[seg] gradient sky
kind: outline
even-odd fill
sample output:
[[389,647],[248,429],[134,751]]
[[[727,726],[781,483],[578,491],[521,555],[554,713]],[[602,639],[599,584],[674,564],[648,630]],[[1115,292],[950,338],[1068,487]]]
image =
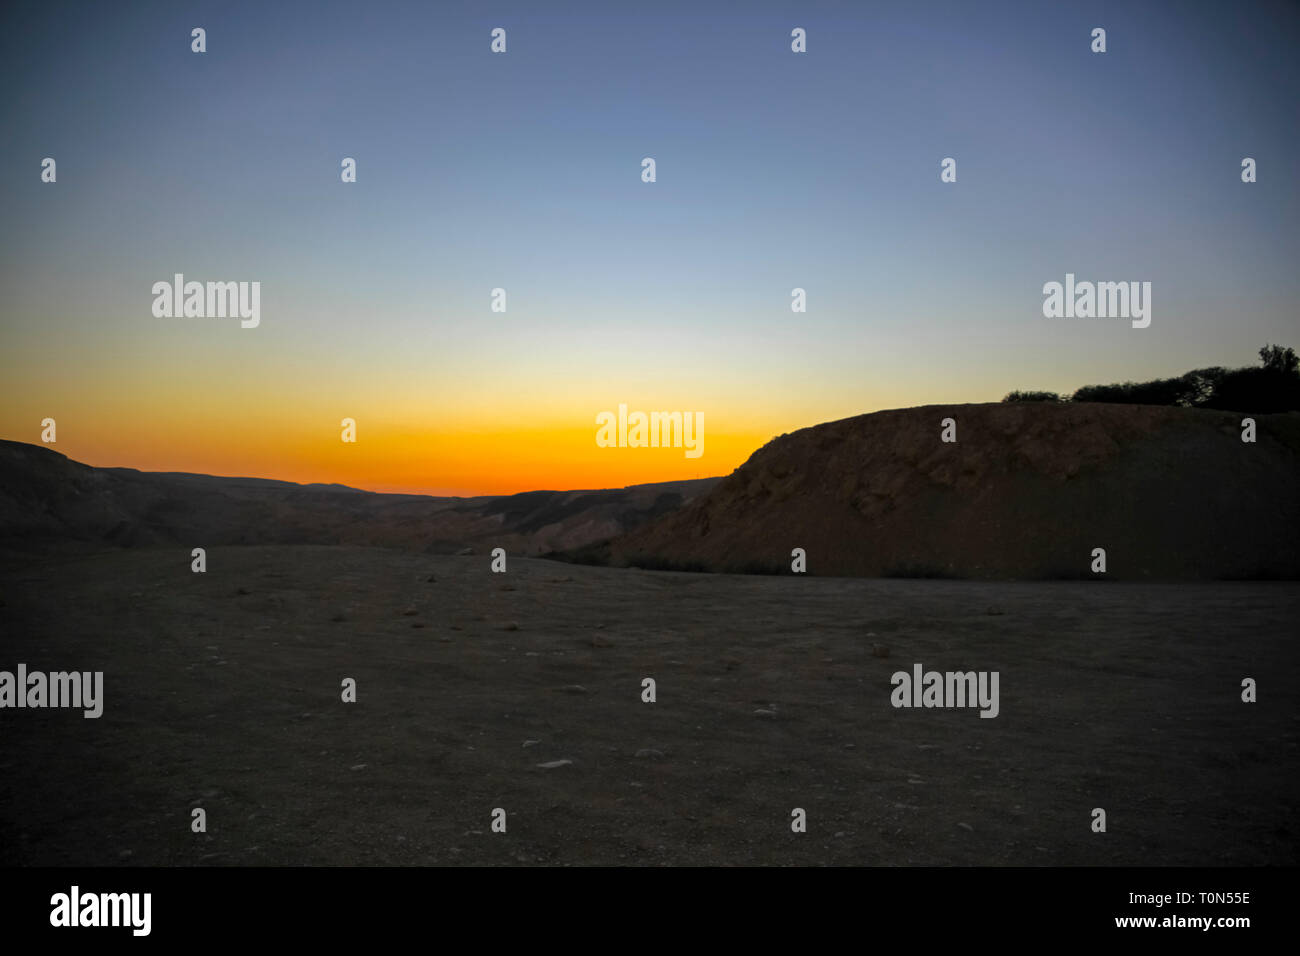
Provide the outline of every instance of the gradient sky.
[[[884,407],[997,400],[1014,387],[1070,391],[1084,384],[1172,375],[1201,365],[1252,365],[1265,342],[1299,346],[1300,8],[1291,3],[477,3],[8,3],[1,18],[0,437],[39,443],[42,417],[58,420],[58,451],[88,464],[338,482],[375,490],[467,494],[624,484],[729,473],[771,436]],[[1121,319],[1044,319],[1042,286],[1070,272],[1080,279],[1152,282],[1153,323],[1140,331]],[[178,272],[193,280],[260,280],[262,325],[243,330],[236,319],[155,319],[151,285]],[[618,406],[703,412],[705,456],[688,460],[680,449],[598,449],[594,417]],[[508,53],[489,53],[491,28],[508,30]],[[957,184],[939,182],[941,158],[957,158]],[[207,29],[208,53],[190,53],[191,27]],[[1259,183],[1239,181],[1243,156],[1258,160]],[[490,289],[507,288],[509,312],[490,312]],[[358,183],[340,183],[342,157],[357,158]],[[792,27],[808,30],[808,53],[790,53]],[[358,420],[357,444],[339,441],[341,418]],[[1094,26],[1108,30],[1108,53],[1089,52]],[[44,156],[58,160],[58,183],[39,181]],[[808,313],[790,312],[794,286],[808,290]],[[657,183],[640,182],[643,156],[657,159]]]

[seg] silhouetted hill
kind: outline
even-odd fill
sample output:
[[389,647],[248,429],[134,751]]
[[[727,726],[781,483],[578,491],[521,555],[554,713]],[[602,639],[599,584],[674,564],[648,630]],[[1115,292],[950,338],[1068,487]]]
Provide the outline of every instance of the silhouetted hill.
[[143,472],[125,468],[94,468],[74,461],[46,447],[0,440],[0,549],[23,552],[111,547],[208,546],[243,544],[350,544],[447,553],[467,547],[504,547],[509,553],[532,554],[608,539],[673,508],[711,486],[717,478],[634,486],[615,490],[530,492],[516,495],[463,498],[373,493],[336,484],[299,484],[268,479]]
[[[709,492],[681,509],[631,531],[602,551],[606,560],[645,567],[790,573],[791,549],[806,548],[809,574],[1006,578],[1092,577],[1090,552],[1101,546],[1107,553],[1107,578],[1179,578],[1300,577],[1300,412],[1257,416],[1258,442],[1241,441],[1241,414],[1175,407],[1074,403],[929,406],[873,413],[804,429],[771,441]],[[957,423],[957,443],[942,443],[940,421],[951,416]]]

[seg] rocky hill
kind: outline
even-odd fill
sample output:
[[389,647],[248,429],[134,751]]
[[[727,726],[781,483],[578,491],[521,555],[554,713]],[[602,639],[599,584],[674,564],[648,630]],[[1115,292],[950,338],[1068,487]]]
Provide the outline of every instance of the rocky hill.
[[[808,574],[991,578],[1091,578],[1092,550],[1105,548],[1108,579],[1300,578],[1300,413],[1256,416],[1257,442],[1242,442],[1242,414],[1185,408],[1131,405],[1034,403],[933,406],[884,411],[807,428],[772,440],[705,496],[612,542],[604,557],[617,563],[680,569],[790,572],[792,548],[806,549]],[[956,442],[941,442],[941,420],[956,422]]]

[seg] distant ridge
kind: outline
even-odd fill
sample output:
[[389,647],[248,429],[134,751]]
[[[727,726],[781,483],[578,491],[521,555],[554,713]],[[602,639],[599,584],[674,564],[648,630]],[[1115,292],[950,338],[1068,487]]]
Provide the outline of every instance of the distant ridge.
[[[808,574],[985,578],[1300,578],[1300,413],[1257,415],[1257,442],[1241,441],[1242,414],[1186,408],[1111,404],[997,404],[930,406],[878,412],[807,428],[772,440],[710,491],[681,509],[626,533],[600,552],[603,560],[646,567],[790,573],[791,549],[806,548]],[[1091,551],[1106,549],[1107,574],[1090,572]],[[957,443],[940,442],[941,419],[955,419]]]
[[447,553],[467,548],[503,547],[511,554],[537,554],[608,539],[678,506],[717,482],[716,478],[649,484],[613,490],[525,492],[517,495],[458,498],[369,492],[337,484],[300,484],[270,479],[90,467],[44,446],[0,440],[0,550],[22,553],[113,548],[258,544],[348,544]]

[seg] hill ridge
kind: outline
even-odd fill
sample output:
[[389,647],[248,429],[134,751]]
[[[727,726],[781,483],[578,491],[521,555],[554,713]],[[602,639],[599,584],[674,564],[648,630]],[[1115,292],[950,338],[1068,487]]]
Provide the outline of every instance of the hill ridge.
[[[609,544],[613,562],[651,567],[789,572],[792,548],[805,547],[809,573],[861,576],[1088,578],[1093,547],[1107,549],[1107,578],[1300,577],[1300,413],[1257,415],[1257,442],[1241,441],[1241,413],[1175,407],[1101,404],[992,403],[924,406],[875,412],[798,430],[769,441],[726,479],[679,511],[634,529]],[[941,442],[941,420],[955,420],[956,442]]]

